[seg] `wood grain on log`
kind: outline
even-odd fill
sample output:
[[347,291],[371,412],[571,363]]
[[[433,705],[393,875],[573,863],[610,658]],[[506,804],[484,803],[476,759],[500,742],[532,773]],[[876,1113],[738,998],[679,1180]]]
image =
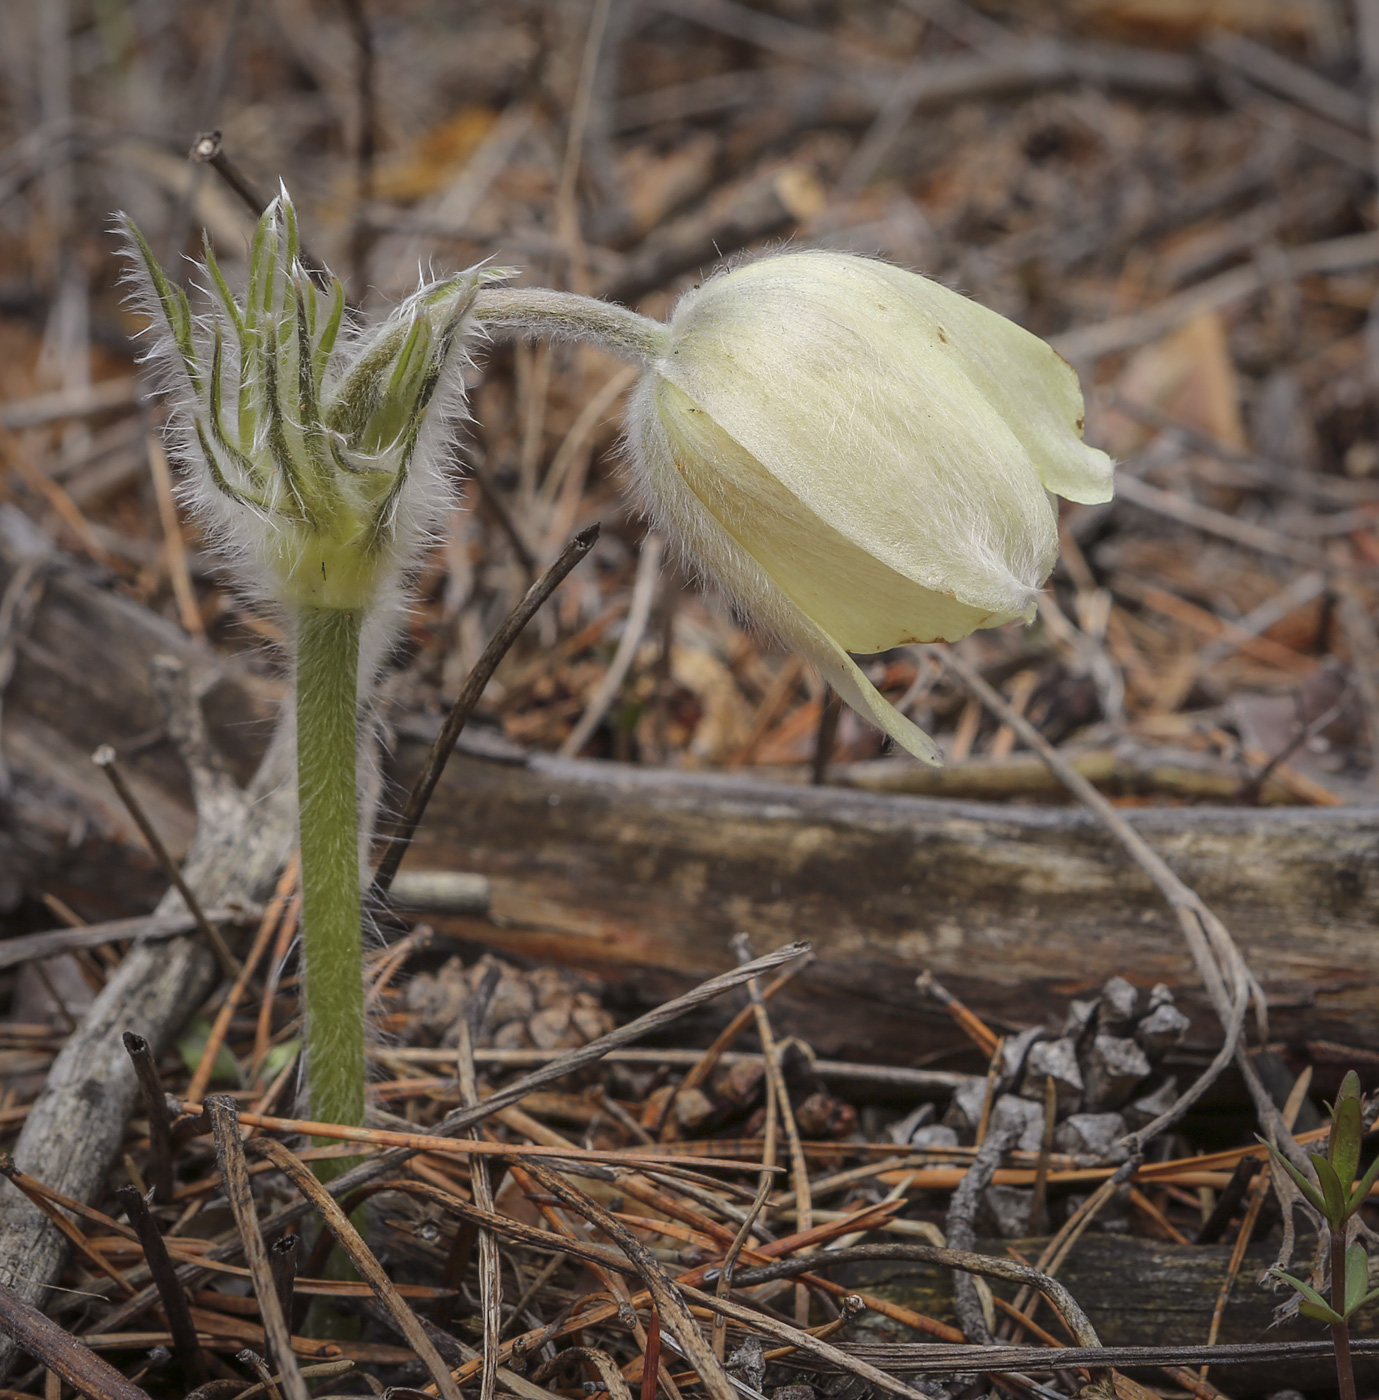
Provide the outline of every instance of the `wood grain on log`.
[[[1204,1345],[1213,1309],[1234,1247],[1227,1245],[1182,1245],[1093,1231],[1083,1235],[1057,1275],[1085,1309],[1104,1347]],[[1223,1315],[1219,1344],[1325,1340],[1325,1327],[1301,1317],[1273,1326],[1274,1310],[1287,1300],[1288,1291],[1261,1285],[1257,1280],[1276,1259],[1277,1246],[1262,1243],[1250,1246]],[[943,1271],[913,1264],[857,1264],[833,1270],[833,1278],[942,1321],[954,1321],[952,1279]],[[1213,1365],[1211,1379],[1229,1394],[1253,1394],[1292,1386],[1309,1390],[1335,1387],[1334,1359],[1325,1355],[1305,1362],[1275,1360],[1271,1366]],[[868,1329],[876,1340],[849,1347],[886,1370],[931,1369],[932,1363],[918,1359],[938,1350],[931,1345],[915,1346],[913,1337],[881,1321]],[[982,1251],[1001,1255],[1012,1243],[1023,1258],[1038,1258],[1043,1241],[989,1240],[978,1245]],[[1374,1336],[1379,1309],[1370,1304],[1351,1321],[1354,1337]],[[1357,1371],[1370,1386],[1379,1376],[1379,1356],[1357,1360]],[[1295,1271],[1305,1274],[1311,1243],[1305,1240],[1297,1251]],[[995,1282],[992,1289],[1008,1298],[1012,1290]],[[1049,1326],[1047,1310],[1038,1317]]]
[[[812,941],[818,958],[780,1001],[785,1023],[825,1054],[875,1054],[900,1062],[959,1043],[947,1015],[914,992],[914,975],[926,967],[976,1009],[1003,1024],[1024,1025],[1120,973],[1145,986],[1163,980],[1178,993],[1201,1045],[1216,1031],[1173,920],[1148,882],[1087,815],[1075,810],[966,803],[765,782],[749,776],[670,772],[537,755],[522,763],[487,762],[460,753],[452,762],[404,869],[460,869],[490,877],[490,920],[427,914],[438,928],[498,949],[573,963],[637,982],[648,996],[729,965],[727,938],[742,928],[762,947],[795,938]],[[1289,1040],[1321,1039],[1379,1048],[1379,941],[1379,813],[1358,809],[1198,809],[1130,810],[1128,817],[1227,922],[1270,996],[1273,1033]],[[400,774],[414,772],[422,750],[409,741],[397,753]]]
[[[124,917],[157,899],[166,883],[90,754],[101,743],[113,744],[138,798],[174,855],[185,856],[195,825],[188,774],[166,730],[154,693],[153,659],[162,654],[181,662],[202,702],[216,745],[242,781],[248,781],[267,746],[279,687],[195,642],[168,620],[116,591],[102,571],[57,552],[44,573],[42,595],[32,621],[16,642],[16,665],[4,693],[0,740],[12,783],[0,811],[0,887],[12,890],[0,917],[10,914],[20,893],[55,892],[87,919]],[[0,506],[0,592],[19,564],[48,548],[46,540],[18,510]]]

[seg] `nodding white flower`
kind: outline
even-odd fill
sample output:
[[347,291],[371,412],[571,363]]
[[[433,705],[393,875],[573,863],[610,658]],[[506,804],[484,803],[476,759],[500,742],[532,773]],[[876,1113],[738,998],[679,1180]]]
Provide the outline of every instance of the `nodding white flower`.
[[848,653],[874,653],[907,643],[958,640],[978,628],[1033,616],[1036,595],[1057,560],[1056,514],[1050,492],[1084,504],[1111,498],[1111,459],[1082,443],[1083,402],[1076,374],[1047,344],[999,315],[927,278],[863,257],[825,250],[771,256],[718,276],[682,298],[634,396],[628,424],[633,479],[645,506],[714,580],[816,664],[843,699],[917,757],[934,765],[943,761],[932,739],[903,717],[878,693]]
[[185,459],[199,467],[184,478],[181,491],[227,552],[250,565],[263,592],[283,605],[367,612],[411,563],[442,521],[451,498],[444,471],[447,430],[464,405],[464,333],[479,286],[505,273],[475,269],[421,287],[380,324],[358,328],[346,314],[342,284],[327,272],[318,279],[302,263],[295,212],[285,189],[263,214],[252,240],[246,294],[238,301],[231,293],[208,244],[205,249],[207,311],[194,316],[184,291],[169,282],[137,228],[126,219],[135,282],[150,314],[165,321],[165,331],[147,357],[162,364]]

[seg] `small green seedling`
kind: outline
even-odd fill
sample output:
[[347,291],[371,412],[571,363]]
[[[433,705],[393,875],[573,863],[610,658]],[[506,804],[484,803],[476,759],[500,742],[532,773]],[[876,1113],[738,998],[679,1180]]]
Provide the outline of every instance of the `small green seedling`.
[[1356,1392],[1350,1353],[1348,1319],[1362,1306],[1379,1297],[1379,1290],[1368,1287],[1368,1259],[1362,1244],[1347,1244],[1350,1222],[1367,1199],[1379,1172],[1379,1157],[1356,1184],[1363,1130],[1361,1089],[1358,1076],[1352,1071],[1345,1076],[1332,1111],[1332,1123],[1326,1154],[1309,1154],[1317,1177],[1317,1185],[1270,1144],[1271,1155],[1291,1177],[1303,1195],[1327,1223],[1330,1233],[1332,1285],[1330,1302],[1313,1286],[1277,1267],[1268,1271],[1297,1290],[1301,1298],[1300,1311],[1307,1317],[1330,1324],[1335,1348],[1341,1400],[1355,1400]]

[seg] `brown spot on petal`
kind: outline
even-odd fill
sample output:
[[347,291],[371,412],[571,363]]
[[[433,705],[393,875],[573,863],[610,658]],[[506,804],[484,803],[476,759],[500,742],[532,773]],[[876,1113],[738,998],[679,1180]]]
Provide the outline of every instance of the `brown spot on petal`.
[[937,327],[937,334],[940,340],[945,344],[949,343],[948,338],[942,327]]

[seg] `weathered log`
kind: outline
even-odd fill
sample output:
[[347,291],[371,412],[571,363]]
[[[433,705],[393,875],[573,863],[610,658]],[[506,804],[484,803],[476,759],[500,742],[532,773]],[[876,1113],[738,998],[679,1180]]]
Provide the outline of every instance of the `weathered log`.
[[[914,994],[913,975],[925,966],[997,1023],[1022,1024],[1121,971],[1137,982],[1166,981],[1178,991],[1200,1047],[1214,1032],[1175,927],[1146,881],[1088,818],[1074,809],[977,804],[767,782],[753,776],[680,773],[536,756],[502,763],[458,754],[440,787],[405,870],[469,871],[491,878],[491,916],[449,917],[428,901],[427,918],[472,942],[591,967],[653,998],[729,964],[726,938],[741,927],[763,945],[804,937],[814,942],[820,958],[780,1005],[788,1024],[827,1054],[863,1054],[901,1062],[961,1043],[944,1012]],[[120,917],[147,905],[158,886],[135,834],[88,761],[95,742],[114,741],[171,845],[191,829],[186,780],[171,745],[159,740],[148,668],[156,652],[178,655],[198,681],[217,742],[249,768],[264,740],[272,686],[195,645],[164,620],[104,587],[88,569],[57,559],[5,696],[0,735],[14,780],[8,810],[0,812],[0,864],[32,893],[52,888],[92,919]],[[1129,817],[1229,923],[1270,995],[1275,1036],[1379,1049],[1379,944],[1371,935],[1379,909],[1379,814],[1363,809],[1193,808],[1130,810]],[[23,550],[23,518],[0,510],[0,588]],[[422,729],[399,740],[393,779],[405,783],[419,766],[428,735]]]
[[[1104,1347],[1203,1345],[1232,1251],[1231,1245],[1185,1245],[1093,1232],[1084,1234],[1057,1275],[1087,1312]],[[1287,1289],[1261,1285],[1259,1278],[1275,1261],[1277,1245],[1250,1245],[1223,1314],[1219,1343],[1223,1345],[1326,1340],[1325,1326],[1300,1317],[1273,1326],[1274,1311],[1290,1297]],[[952,1279],[942,1271],[917,1264],[867,1263],[834,1269],[833,1278],[942,1321],[954,1322]],[[1324,1355],[1311,1361],[1274,1361],[1270,1366],[1212,1365],[1211,1379],[1230,1395],[1256,1394],[1291,1387],[1309,1390],[1334,1388],[1334,1360]],[[919,1360],[934,1349],[880,1320],[848,1347],[887,1371],[912,1374],[931,1363]],[[1024,1258],[1037,1259],[1044,1241],[984,1241],[982,1251],[1002,1255],[1011,1243]],[[1354,1337],[1372,1337],[1379,1322],[1379,1307],[1370,1304],[1351,1320]],[[1371,1387],[1379,1375],[1379,1356],[1357,1359],[1356,1371]],[[1302,1241],[1295,1260],[1296,1271],[1305,1274],[1310,1242]],[[996,1281],[992,1291],[1009,1298],[1013,1290]],[[1058,1331],[1046,1310],[1038,1319]]]
[[[245,794],[211,760],[189,668],[212,672],[214,659],[137,605],[96,588],[69,565],[54,559],[32,635],[20,643],[3,738],[16,802],[6,819],[24,815],[23,793],[37,798],[26,809],[34,814],[79,809],[92,743],[85,743],[85,773],[78,759],[82,723],[97,725],[102,738],[140,713],[157,724],[159,711],[140,702],[162,687],[162,723],[188,767],[198,824],[184,872],[188,884],[205,906],[241,903],[263,895],[289,850],[295,812],[284,744],[274,744]],[[66,1196],[87,1201],[99,1188],[123,1136],[137,1093],[137,1081],[121,1037],[132,1031],[159,1053],[215,983],[217,968],[213,953],[195,936],[136,945],[120,963],[56,1058],[13,1150],[18,1167]],[[55,1227],[11,1187],[0,1194],[0,1280],[26,1302],[40,1302],[57,1276],[69,1244]],[[28,852],[52,866],[52,825],[27,833],[10,825],[13,837],[31,836]],[[0,518],[1,538],[25,540],[21,521]],[[0,1377],[13,1360],[15,1341],[0,1334]],[[184,911],[180,896],[172,892],[158,905],[160,915]],[[145,773],[144,800],[167,794]],[[97,813],[109,808],[91,793]],[[167,806],[154,815],[170,821]],[[83,849],[68,861],[90,858]]]
[[0,595],[23,561],[39,558],[41,596],[27,629],[10,640],[17,656],[0,711],[0,748],[11,783],[0,800],[0,917],[13,913],[20,898],[52,891],[90,920],[117,918],[149,906],[166,884],[108,783],[89,759],[102,742],[113,745],[135,793],[175,856],[184,857],[196,825],[188,777],[154,700],[152,658],[166,654],[185,667],[219,749],[239,779],[247,782],[267,746],[280,687],[189,638],[179,627],[115,590],[104,571],[55,551],[21,512],[5,506],[0,509]]
[[[1085,813],[1071,809],[987,805],[767,782],[748,776],[664,771],[542,756],[504,764],[459,754],[450,766],[404,869],[483,873],[492,882],[489,920],[427,913],[438,929],[493,948],[580,965],[656,994],[729,965],[728,936],[742,928],[761,946],[801,938],[813,942],[818,959],[780,1002],[783,1022],[826,1054],[906,1059],[960,1043],[946,1014],[914,991],[914,974],[926,968],[998,1025],[1024,1025],[1120,973],[1145,986],[1161,980],[1175,989],[1200,1047],[1216,1033],[1174,921],[1146,879]],[[1293,1043],[1315,1039],[1379,1048],[1379,940],[1379,813],[1362,809],[1199,809],[1129,810],[1131,820],[1228,923],[1270,996],[1272,1033]],[[397,751],[397,771],[405,779],[420,761],[421,745],[407,740]]]

